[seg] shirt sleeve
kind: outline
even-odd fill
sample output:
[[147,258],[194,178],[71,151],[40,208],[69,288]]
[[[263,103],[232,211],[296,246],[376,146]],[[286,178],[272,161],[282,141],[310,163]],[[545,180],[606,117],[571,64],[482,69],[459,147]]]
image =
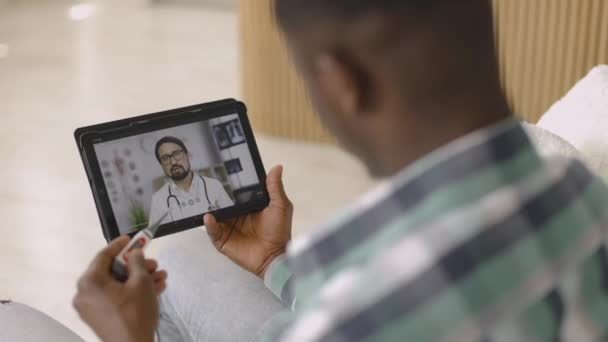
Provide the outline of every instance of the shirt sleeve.
[[287,263],[287,259],[285,253],[272,261],[265,274],[264,278],[264,282],[267,288],[286,306],[293,310],[295,309],[295,304],[296,300],[295,296],[295,292],[293,288],[293,274],[289,268]]

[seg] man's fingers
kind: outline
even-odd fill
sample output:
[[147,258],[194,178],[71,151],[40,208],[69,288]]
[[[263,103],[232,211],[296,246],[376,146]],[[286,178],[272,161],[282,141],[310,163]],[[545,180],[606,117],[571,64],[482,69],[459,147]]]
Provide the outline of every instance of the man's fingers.
[[138,248],[132,251],[128,255],[128,259],[129,281],[149,275],[146,265],[145,259],[142,250]]
[[156,295],[159,295],[163,293],[166,288],[166,281],[163,280],[163,281],[155,283],[154,286]]
[[167,272],[163,270],[164,271],[158,271],[154,273],[153,273],[152,277],[155,282],[167,280],[168,274]]
[[266,180],[267,185],[267,189],[269,194],[271,204],[278,206],[285,209],[289,207],[291,203],[285,191],[282,178],[283,174],[283,165],[279,165],[272,168],[269,173]]
[[166,271],[160,271],[156,272],[152,275],[156,294],[159,295],[166,289],[166,281],[168,277],[168,275]]
[[103,270],[105,271],[109,269],[113,260],[128,243],[130,239],[128,236],[122,236],[112,241],[112,242],[107,246],[99,252],[93,261],[91,265],[91,270]]
[[155,260],[151,259],[146,259],[145,261],[146,269],[147,269],[149,273],[151,273],[155,272],[158,267],[158,263]]

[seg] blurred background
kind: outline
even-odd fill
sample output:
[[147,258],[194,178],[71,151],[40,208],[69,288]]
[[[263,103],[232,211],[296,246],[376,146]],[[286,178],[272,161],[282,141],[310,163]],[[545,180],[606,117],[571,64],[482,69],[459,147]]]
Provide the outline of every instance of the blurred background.
[[[78,127],[230,97],[244,100],[248,106],[261,154],[267,169],[277,163],[285,164],[285,186],[295,206],[294,235],[313,228],[339,208],[374,185],[358,162],[337,148],[333,139],[320,126],[310,107],[301,83],[291,65],[280,35],[272,19],[271,0],[93,0],[84,2],[65,0],[0,0],[0,154],[3,158],[0,167],[0,232],[0,299],[13,299],[41,310],[69,327],[88,341],[95,341],[93,335],[79,320],[70,304],[77,278],[95,253],[104,243],[93,201],[73,137],[73,131]],[[601,0],[495,0],[496,34],[504,86],[516,113],[524,119],[534,122],[590,69],[608,58],[608,2]]]

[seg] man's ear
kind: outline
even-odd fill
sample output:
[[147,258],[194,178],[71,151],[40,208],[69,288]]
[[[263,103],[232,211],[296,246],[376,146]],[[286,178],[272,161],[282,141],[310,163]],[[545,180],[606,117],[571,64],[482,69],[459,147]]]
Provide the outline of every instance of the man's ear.
[[342,60],[335,54],[323,53],[318,56],[315,61],[316,71],[319,85],[326,97],[326,101],[332,104],[335,110],[342,114],[351,115],[359,113],[362,109],[363,101],[362,86],[357,82],[359,81],[354,68],[346,63],[346,61]]

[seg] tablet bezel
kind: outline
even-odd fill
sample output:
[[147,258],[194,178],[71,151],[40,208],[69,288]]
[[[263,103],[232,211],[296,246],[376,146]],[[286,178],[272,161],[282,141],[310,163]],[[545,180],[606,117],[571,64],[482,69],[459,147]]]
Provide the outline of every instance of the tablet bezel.
[[[94,198],[105,239],[110,241],[121,235],[114,213],[103,176],[94,147],[95,144],[101,143],[180,126],[235,114],[239,117],[259,181],[260,190],[262,194],[249,202],[218,210],[213,213],[219,221],[239,216],[266,208],[269,202],[269,198],[266,188],[266,174],[247,114],[247,109],[244,103],[231,99],[218,101],[170,110],[77,129],[74,133]],[[162,225],[156,237],[166,236],[201,226],[204,214]]]

